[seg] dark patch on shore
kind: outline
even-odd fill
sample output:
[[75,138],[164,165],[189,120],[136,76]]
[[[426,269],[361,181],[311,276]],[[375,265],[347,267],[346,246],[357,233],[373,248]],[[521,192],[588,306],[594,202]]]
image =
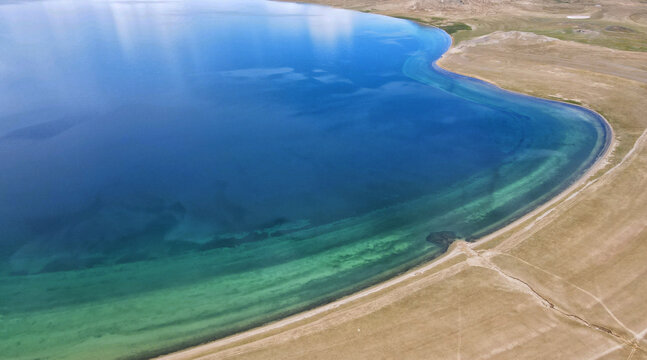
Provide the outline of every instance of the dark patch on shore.
[[636,32],[636,31],[630,28],[622,26],[614,25],[612,26],[608,26],[604,29],[607,31],[616,32],[628,33],[632,33]]

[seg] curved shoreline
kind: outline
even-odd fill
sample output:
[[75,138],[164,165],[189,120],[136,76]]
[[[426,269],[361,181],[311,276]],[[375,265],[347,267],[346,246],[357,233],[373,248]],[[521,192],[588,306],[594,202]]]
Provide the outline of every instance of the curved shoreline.
[[[461,73],[454,72],[443,66],[441,62],[450,52],[455,46],[454,37],[447,33],[451,40],[448,50],[440,57],[433,64],[443,70],[452,73],[478,80],[495,87],[503,91],[536,99],[540,99],[545,101],[558,103],[583,110],[592,114],[599,120],[605,131],[605,142],[602,150],[591,164],[569,185],[562,190],[533,209],[504,225],[490,233],[483,236],[474,241],[468,242],[471,244],[481,244],[486,243],[510,230],[520,224],[544,211],[561,200],[568,194],[585,183],[588,179],[607,165],[607,161],[617,145],[616,134],[611,124],[604,116],[592,109],[564,101],[542,97],[538,97],[523,93],[506,89],[492,82],[482,78],[475,74]],[[428,25],[420,24],[422,27]]]
[[[425,273],[463,253],[457,250],[457,240],[446,252],[429,261],[416,266],[399,275],[328,303],[239,333],[157,357],[155,359],[183,359],[206,355],[212,350],[221,348],[301,322],[336,309],[342,306],[383,291]],[[537,219],[525,227],[522,232],[530,230],[535,223],[560,206],[562,200],[570,200],[574,198],[584,189],[596,181],[589,179],[608,165],[608,161],[617,145],[616,134],[609,121],[599,113],[586,107],[554,99],[534,96],[520,92],[505,89],[492,82],[473,75],[453,72],[442,66],[440,62],[454,47],[454,38],[448,34],[451,40],[448,50],[438,59],[434,61],[435,65],[450,73],[468,77],[482,81],[503,91],[532,98],[553,102],[558,102],[575,108],[582,109],[595,115],[602,125],[605,131],[605,141],[603,149],[586,169],[569,185],[555,195],[531,210],[490,233],[470,242],[459,241],[463,245],[473,248],[486,244],[522,224],[536,217]],[[603,174],[609,174],[615,166]],[[417,23],[423,27],[428,25]]]

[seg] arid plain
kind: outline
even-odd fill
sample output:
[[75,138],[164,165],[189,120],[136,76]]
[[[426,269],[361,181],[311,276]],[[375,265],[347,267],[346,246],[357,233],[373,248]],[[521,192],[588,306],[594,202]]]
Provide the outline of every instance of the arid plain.
[[315,0],[321,4],[412,19],[420,23],[444,28],[454,36],[454,45],[438,64],[446,69],[492,82],[503,88],[535,96],[582,105],[601,113],[613,127],[614,141],[606,156],[583,179],[546,205],[500,231],[474,243],[456,242],[444,256],[387,282],[327,305],[244,333],[166,356],[167,359],[391,359],[647,359],[647,70],[647,1],[545,1],[435,0],[409,1]]

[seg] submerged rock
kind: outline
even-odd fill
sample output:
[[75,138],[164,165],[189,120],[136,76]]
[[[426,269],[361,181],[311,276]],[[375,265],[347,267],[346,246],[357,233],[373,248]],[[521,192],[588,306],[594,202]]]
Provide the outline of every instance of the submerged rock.
[[38,271],[35,273],[49,273],[67,271],[71,271],[91,268],[105,264],[108,258],[100,256],[86,257],[62,256],[64,257],[57,257],[47,263]]
[[219,238],[217,237],[212,240],[201,245],[200,245],[199,249],[203,251],[216,249],[223,248],[232,248],[240,244],[240,240],[233,237]]
[[231,248],[247,243],[255,242],[265,240],[271,237],[267,232],[257,231],[252,231],[241,237],[219,237],[217,236],[212,240],[201,245],[199,250],[209,250],[221,248]]
[[460,238],[455,232],[451,231],[440,231],[436,232],[432,232],[426,237],[426,241],[433,243],[440,246],[444,249],[446,249],[456,240]]

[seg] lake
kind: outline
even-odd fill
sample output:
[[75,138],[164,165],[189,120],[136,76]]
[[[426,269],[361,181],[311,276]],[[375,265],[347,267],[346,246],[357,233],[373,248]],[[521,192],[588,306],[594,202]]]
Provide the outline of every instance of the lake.
[[0,354],[11,359],[141,358],[162,354],[245,330],[331,301],[391,277],[442,254],[454,239],[473,240],[504,226],[558,194],[581,176],[606,149],[610,137],[606,123],[596,114],[580,107],[506,92],[484,82],[441,70],[434,63],[452,44],[444,31],[395,18],[310,5],[255,0],[183,1],[44,0],[3,2],[0,12]]

